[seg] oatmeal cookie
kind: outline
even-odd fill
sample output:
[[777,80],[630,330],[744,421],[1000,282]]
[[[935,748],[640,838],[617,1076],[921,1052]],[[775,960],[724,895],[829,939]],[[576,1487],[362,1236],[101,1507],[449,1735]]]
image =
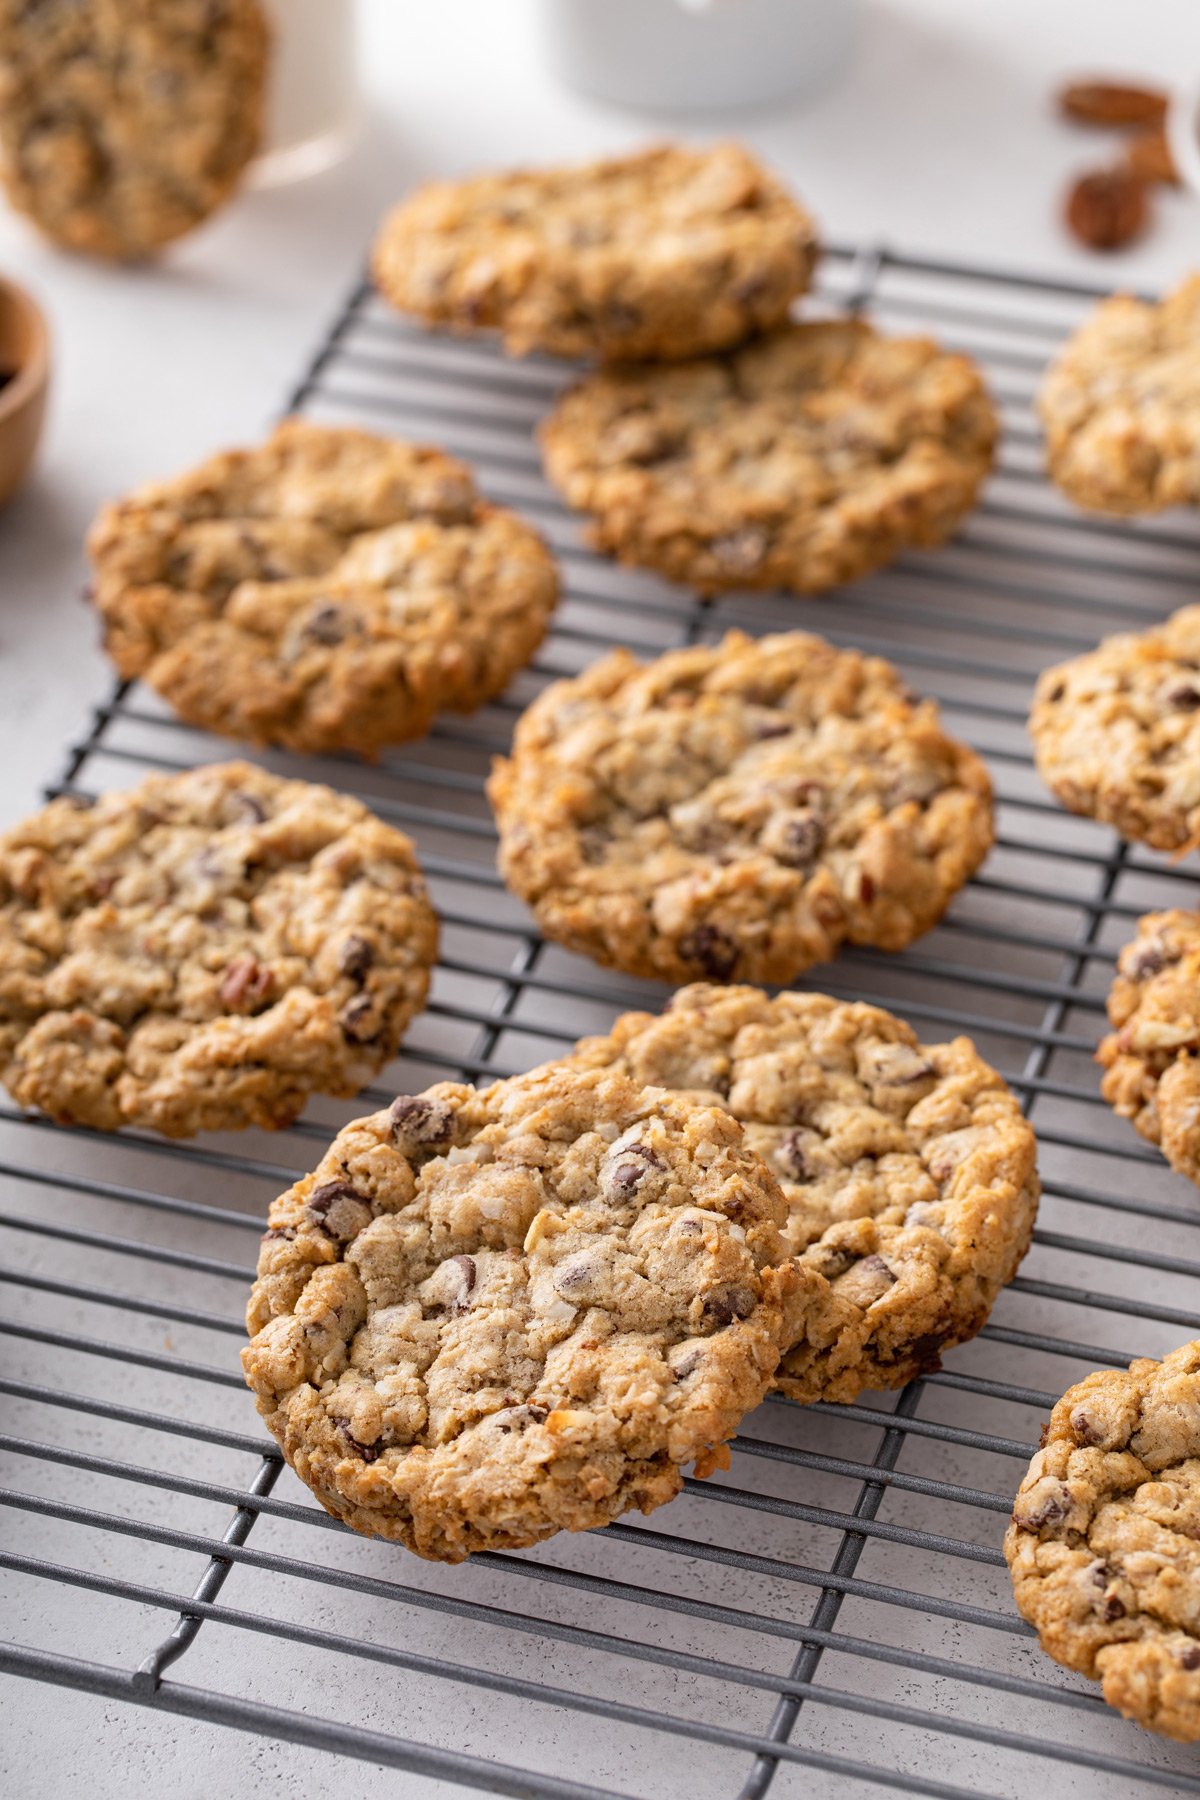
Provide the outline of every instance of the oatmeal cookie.
[[1005,1546],[1019,1612],[1038,1630],[1042,1648],[1059,1663],[1101,1681],[1107,1703],[1147,1728],[1182,1741],[1200,1740],[1200,1344],[1193,1341],[1159,1361],[1136,1360],[1126,1369],[1093,1373],[1060,1398],[1016,1498]]
[[1102,1085],[1103,1097],[1149,1141],[1160,1146],[1173,1168],[1200,1185],[1200,913],[1174,910],[1142,916],[1135,939],[1122,950],[1107,1009],[1114,1031],[1102,1041],[1096,1057],[1106,1071]]
[[88,540],[106,649],[124,677],[145,679],[190,723],[212,731],[309,752],[351,750],[370,757],[386,745],[424,734],[441,708],[467,712],[499,693],[544,637],[558,593],[556,565],[537,534],[514,515],[482,503],[467,468],[436,450],[292,418],[259,447],[220,454],[176,479],[142,488],[101,511]]
[[910,547],[942,544],[970,509],[990,468],[998,425],[979,372],[969,358],[945,353],[927,339],[887,339],[859,320],[792,324],[728,354],[669,368],[628,366],[588,375],[564,396],[539,432],[547,475],[572,507],[594,515],[591,537],[599,549],[709,592],[776,587],[812,594],[865,575]]
[[269,44],[264,12],[257,0],[87,0],[86,4],[0,0],[0,177],[12,203],[52,238],[70,249],[116,259],[139,259],[197,226],[230,197],[260,145]]
[[795,1337],[783,1356],[774,1385],[794,1400],[851,1400],[864,1388],[895,1388],[938,1366],[940,1352],[977,1334],[1029,1246],[1039,1195],[1034,1134],[1004,1082],[964,1037],[938,1046],[921,1044],[910,1026],[881,1009],[813,994],[785,993],[771,1000],[761,989],[694,984],[676,992],[663,1015],[625,1014],[607,1036],[583,1040],[563,1067],[612,1068],[635,1082],[682,1092],[695,1102],[725,1107],[744,1125],[746,1143],[778,1177],[790,1210],[783,1233],[799,1283]]
[[815,229],[809,216],[745,149],[733,142],[702,150],[666,144],[584,166],[520,171],[422,187],[386,219],[374,251],[374,278],[385,297],[401,310],[459,332],[498,328],[511,354],[540,350],[571,357],[679,359],[727,347],[784,319],[791,300],[807,288],[816,257]]
[[398,1540],[424,1557],[456,1563],[475,1550],[530,1545],[560,1529],[588,1530],[635,1506],[647,1513],[679,1492],[688,1462],[702,1475],[728,1462],[721,1445],[765,1392],[785,1338],[792,1281],[778,1227],[786,1211],[778,1186],[727,1113],[633,1084],[613,1073],[550,1067],[479,1091],[444,1083],[343,1129],[319,1166],[273,1204],[246,1321],[252,1340],[242,1359],[260,1411],[291,1464],[329,1512],[361,1532]]
[[1200,605],[1180,609],[1166,623],[1139,634],[1121,634],[1106,639],[1092,651],[1045,671],[1038,681],[1029,723],[1039,773],[1067,808],[1111,825],[1123,836],[1164,851],[1186,851],[1200,843]]
[[179,1138],[200,1131],[289,1124],[314,1091],[351,1097],[393,1056],[405,1025],[424,1003],[438,933],[412,844],[353,799],[307,783],[282,780],[242,762],[147,779],[131,791],[109,794],[89,808],[64,797],[0,838],[0,1078],[20,1105],[40,1108],[60,1122],[111,1130],[130,1123]]
[[696,979],[788,981],[810,964],[830,959],[843,941],[898,950],[933,925],[992,845],[990,779],[976,754],[941,731],[936,706],[910,697],[891,665],[799,632],[753,640],[735,631],[719,643],[672,651],[645,665],[621,650],[544,691],[518,722],[511,758],[496,761],[488,788],[500,829],[500,865],[509,887],[531,907],[546,936],[626,972],[678,983]]
[[1200,276],[1192,276],[1158,305],[1121,294],[1102,302],[1070,340],[1046,376],[1037,403],[1046,435],[1048,471],[1054,482],[1080,507],[1115,515],[1157,512],[1172,505],[1200,505]]

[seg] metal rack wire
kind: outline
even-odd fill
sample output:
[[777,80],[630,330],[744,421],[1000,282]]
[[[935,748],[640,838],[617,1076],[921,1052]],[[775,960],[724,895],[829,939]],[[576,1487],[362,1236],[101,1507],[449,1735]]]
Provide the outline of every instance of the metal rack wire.
[[[294,409],[435,440],[472,461],[488,494],[530,515],[561,553],[568,589],[553,638],[504,700],[368,767],[347,760],[265,756],[267,765],[352,789],[416,837],[445,926],[433,1002],[368,1105],[436,1078],[486,1078],[527,1067],[657,993],[545,945],[499,882],[482,779],[518,711],[546,680],[622,641],[649,652],[740,626],[754,633],[797,625],[891,656],[989,761],[1001,800],[998,849],[940,927],[901,957],[849,952],[811,984],[896,1006],[929,1038],[966,1030],[1014,1084],[1038,1126],[1046,1194],[1034,1250],[980,1338],[901,1393],[806,1409],[772,1400],[745,1424],[728,1474],[700,1484],[651,1519],[443,1570],[344,1531],[317,1509],[262,1435],[237,1370],[242,1304],[266,1201],[358,1107],[318,1101],[289,1133],[207,1139],[190,1146],[64,1130],[0,1105],[0,1375],[5,1671],[347,1757],[440,1781],[511,1795],[705,1800],[895,1790],[943,1796],[1200,1793],[1200,1761],[1110,1715],[1089,1685],[1050,1665],[1014,1612],[999,1546],[1014,1487],[1052,1397],[1088,1369],[1163,1351],[1199,1331],[1200,1200],[1100,1102],[1092,1061],[1113,954],[1148,907],[1189,903],[1194,877],[1059,811],[1032,772],[1023,727],[1032,675],[1110,630],[1161,618],[1193,590],[1200,533],[1190,522],[1121,527],[1072,513],[1042,480],[1030,394],[1053,346],[1095,298],[1091,289],[876,251],[831,250],[818,298],[831,309],[866,306],[885,328],[928,330],[981,359],[1005,418],[1002,464],[984,502],[955,543],[820,601],[730,597],[714,604],[594,557],[542,479],[531,428],[569,372],[547,361],[506,362],[487,344],[426,337],[356,287],[292,399]],[[58,788],[87,793],[229,753],[134,688],[119,687],[72,750]]]

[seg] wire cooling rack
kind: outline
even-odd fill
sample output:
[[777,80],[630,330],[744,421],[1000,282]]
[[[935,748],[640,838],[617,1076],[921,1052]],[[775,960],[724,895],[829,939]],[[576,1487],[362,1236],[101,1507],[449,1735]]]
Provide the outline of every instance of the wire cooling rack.
[[[981,359],[1005,419],[1001,468],[957,541],[820,601],[738,596],[712,603],[596,558],[542,479],[532,429],[569,372],[547,361],[505,362],[490,345],[424,335],[356,288],[291,401],[309,414],[432,439],[472,461],[488,494],[536,521],[562,556],[567,590],[553,637],[504,700],[368,767],[348,760],[265,756],[267,766],[351,789],[416,837],[445,926],[432,1003],[382,1084],[351,1106],[317,1101],[293,1130],[171,1145],[130,1133],[108,1139],[0,1108],[0,1400],[4,1429],[3,1670],[387,1767],[386,1793],[447,1793],[446,1782],[511,1795],[698,1800],[873,1793],[1081,1797],[1200,1792],[1200,1758],[1117,1719],[1088,1685],[1047,1661],[1014,1611],[999,1546],[1013,1493],[1053,1396],[1089,1369],[1167,1350],[1196,1333],[1200,1198],[1099,1101],[1093,1058],[1113,956],[1144,909],[1190,902],[1195,877],[1060,812],[1032,772],[1023,724],[1033,675],[1112,629],[1156,621],[1194,594],[1200,533],[1190,521],[1121,526],[1074,514],[1044,482],[1030,397],[1049,354],[1096,297],[1089,289],[897,255],[833,249],[823,262],[819,303],[834,310],[866,305],[885,329],[928,330]],[[266,1205],[348,1117],[431,1080],[515,1073],[660,994],[544,944],[498,880],[482,779],[519,710],[551,676],[579,669],[618,641],[650,654],[734,625],[758,633],[797,625],[890,656],[989,760],[1000,796],[998,848],[940,927],[901,957],[854,950],[812,976],[812,986],[893,1005],[929,1039],[965,1030],[1008,1076],[1037,1124],[1046,1194],[1033,1250],[979,1339],[949,1356],[943,1372],[845,1408],[767,1402],[735,1441],[732,1467],[652,1516],[448,1570],[352,1535],[321,1513],[265,1440],[238,1372],[242,1308]],[[233,752],[172,718],[146,691],[119,688],[71,752],[59,789],[92,792]],[[319,1758],[311,1788],[335,1773]]]

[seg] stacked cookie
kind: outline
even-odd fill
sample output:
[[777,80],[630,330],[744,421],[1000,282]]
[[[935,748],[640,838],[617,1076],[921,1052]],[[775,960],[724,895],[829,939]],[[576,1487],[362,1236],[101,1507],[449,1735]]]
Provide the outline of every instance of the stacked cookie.
[[866,1386],[896,1387],[937,1366],[940,1351],[977,1333],[1028,1246],[1038,1199],[1034,1137],[1012,1094],[965,1040],[929,1047],[883,1010],[813,996],[700,986],[681,991],[663,1016],[630,1015],[564,1060],[478,1092],[444,1083],[346,1127],[319,1166],[273,1204],[247,1320],[253,1338],[242,1358],[261,1413],[292,1464],[335,1517],[439,1560],[456,1561],[478,1549],[528,1545],[559,1529],[588,1529],[633,1506],[648,1512],[679,1491],[688,1462],[703,1476],[728,1461],[721,1446],[772,1385],[795,1400],[851,1399]]

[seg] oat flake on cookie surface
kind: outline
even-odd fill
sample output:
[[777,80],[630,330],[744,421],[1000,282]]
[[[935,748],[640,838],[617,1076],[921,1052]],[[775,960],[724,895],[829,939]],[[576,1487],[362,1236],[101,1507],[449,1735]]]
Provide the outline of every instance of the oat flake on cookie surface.
[[86,807],[62,797],[0,838],[0,1077],[20,1105],[38,1107],[61,1122],[110,1129],[133,1124],[182,1138],[203,1130],[287,1125],[315,1091],[351,1097],[390,1059],[409,1020],[424,1004],[438,930],[412,844],[354,799],[313,784],[281,779],[244,763],[229,763],[147,780]]
[[534,350],[575,357],[676,359],[726,347],[782,320],[792,299],[807,288],[817,252],[813,221],[744,147],[728,142],[702,149],[666,144],[586,165],[515,171],[423,186],[392,212],[381,229],[373,255],[374,278],[385,297],[401,310],[457,332],[499,329],[506,349],[519,355]]
[[547,475],[571,506],[592,516],[590,536],[599,549],[703,590],[782,588],[812,594],[866,575],[910,547],[940,546],[970,510],[991,465],[998,423],[980,373],[970,358],[945,352],[931,340],[887,338],[859,319],[787,324],[730,352],[674,366],[620,366],[587,375],[560,400],[539,432]]
[[1037,683],[1029,723],[1039,773],[1067,808],[1111,825],[1122,835],[1165,851],[1185,851],[1200,843],[1200,605],[1178,610],[1162,625],[1105,639],[1096,649],[1043,672]]
[[1019,1611],[1038,1630],[1041,1646],[1054,1660],[1101,1682],[1105,1701],[1139,1724],[1180,1741],[1200,1740],[1200,1343],[1192,1341],[1158,1362],[1143,1358],[1122,1369],[1093,1373],[1060,1398],[1018,1493],[1004,1546]]
[[976,1335],[1028,1248],[1039,1196],[1035,1136],[1008,1087],[965,1038],[934,1045],[921,1044],[910,1026],[880,1008],[814,994],[784,993],[772,999],[760,989],[696,984],[678,991],[662,1014],[626,1013],[607,1036],[584,1039],[566,1065],[614,1069],[630,1078],[725,1107],[744,1125],[746,1141],[780,1180],[789,1210],[784,1235],[798,1280],[795,1337],[785,1352],[774,1385],[795,1400],[851,1400],[864,1388],[897,1387],[938,1366],[941,1351]]
[[941,730],[936,705],[913,699],[890,664],[798,632],[753,640],[736,631],[719,643],[671,651],[646,665],[620,650],[545,690],[518,722],[510,758],[497,760],[488,788],[500,829],[500,865],[509,887],[530,906],[546,936],[629,973],[680,983],[695,979],[787,981],[847,941],[899,950],[935,923],[993,842],[991,786],[981,759]]
[[483,502],[465,465],[435,449],[296,418],[284,422],[261,446],[219,454],[179,477],[143,487],[102,510],[88,539],[106,648],[123,677],[144,679],[193,725],[223,734],[308,752],[352,751],[366,756],[426,732],[440,709],[469,712],[501,691],[543,640],[559,591],[555,562],[534,530],[513,514]]
[[251,1340],[242,1360],[261,1413],[291,1464],[328,1511],[360,1532],[395,1539],[428,1558],[456,1563],[473,1551],[533,1544],[559,1529],[586,1530],[635,1507],[647,1513],[679,1492],[689,1462],[703,1475],[726,1461],[722,1445],[765,1392],[788,1334],[792,1278],[779,1228],[787,1211],[778,1186],[727,1112],[631,1083],[616,1073],[550,1066],[479,1091],[444,1083],[345,1127],[318,1166],[272,1205],[247,1319]]

